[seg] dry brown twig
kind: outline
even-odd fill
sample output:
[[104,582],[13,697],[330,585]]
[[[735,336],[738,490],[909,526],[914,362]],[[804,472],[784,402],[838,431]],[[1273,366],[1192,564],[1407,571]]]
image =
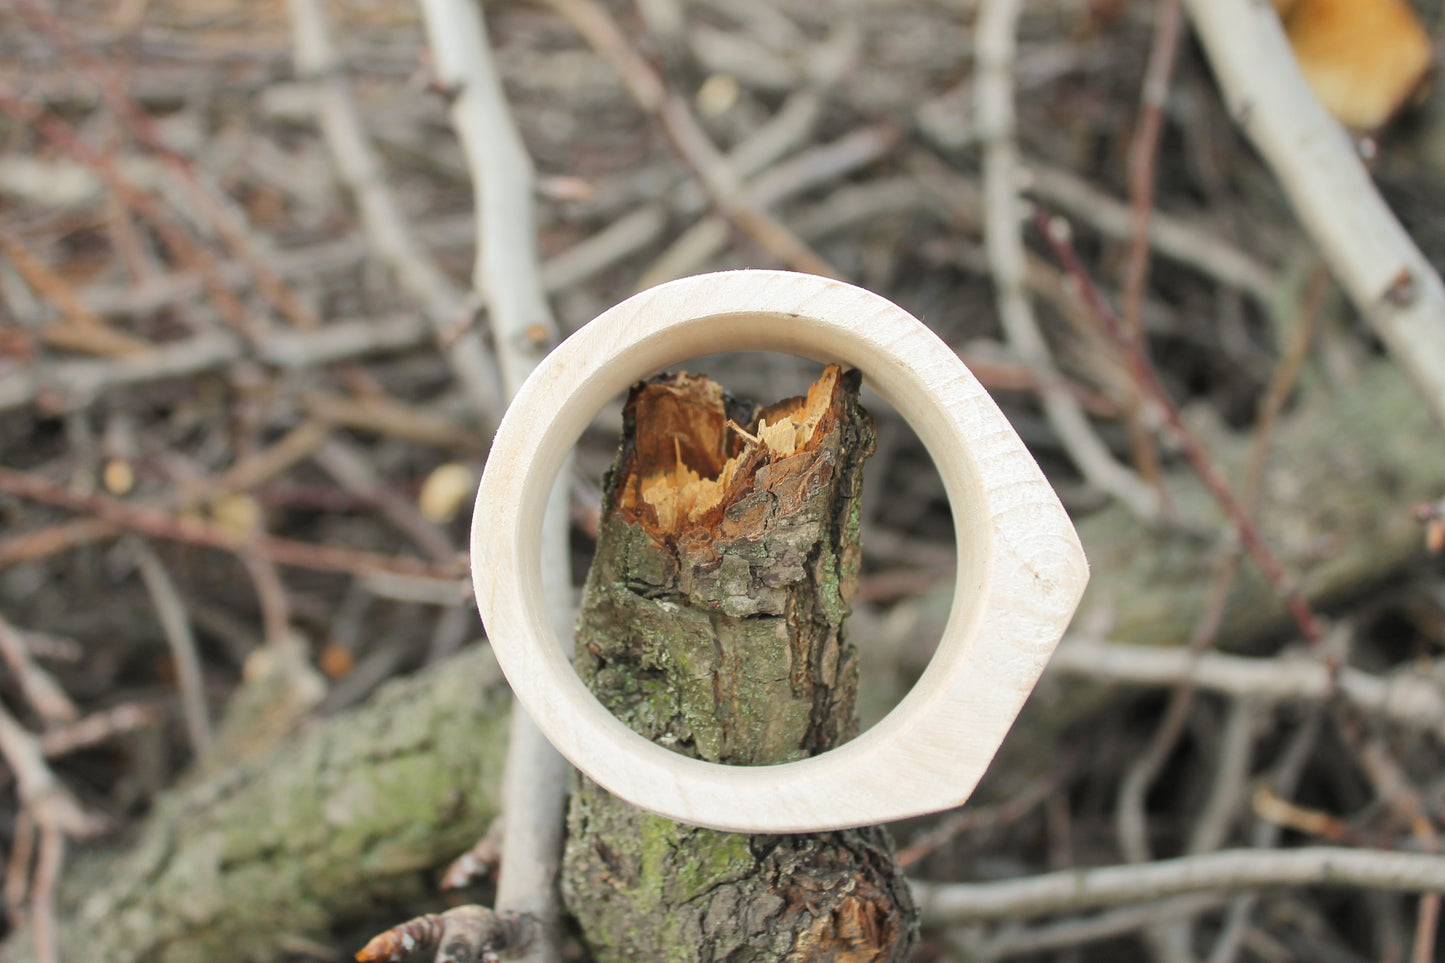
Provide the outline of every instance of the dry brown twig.
[[[1155,255],[1186,266],[1222,285],[1239,290],[1267,309],[1275,303],[1281,283],[1277,271],[1250,253],[1189,219],[1154,210],[1149,219],[1147,235]],[[1029,194],[1058,208],[1079,222],[1086,223],[1106,237],[1128,241],[1132,236],[1132,213],[1129,205],[1114,198],[1073,171],[1030,157],[1023,162],[1028,172]]]
[[39,837],[38,858],[29,884],[30,922],[34,929],[38,963],[56,963],[55,936],[55,894],[67,837],[88,837],[107,830],[108,822],[87,812],[57,778],[46,762],[38,740],[23,728],[4,707],[0,705],[0,751],[15,777],[22,809],[27,810]]
[[294,326],[309,330],[318,326],[318,320],[256,249],[252,231],[243,214],[212,185],[205,183],[191,159],[172,149],[161,135],[149,113],[138,103],[109,65],[82,45],[58,16],[39,0],[17,0],[17,10],[48,37],[68,63],[76,64],[94,83],[114,112],[147,150],[160,159],[179,179],[232,253],[244,263],[261,291]]
[[1058,260],[1073,279],[1082,299],[1100,326],[1124,355],[1135,378],[1160,409],[1165,422],[1192,468],[1225,514],[1244,547],[1284,603],[1305,640],[1313,645],[1323,637],[1323,631],[1308,602],[1265,541],[1250,516],[1202,444],[1185,422],[1181,413],[1169,395],[1143,346],[1128,335],[1113,309],[1093,282],[1073,248],[1067,222],[1038,210],[1034,221]]
[[[1144,801],[1185,730],[1196,687],[1189,680],[1176,686],[1146,752],[1128,770],[1121,784],[1116,807],[1116,826],[1122,849],[1131,861],[1141,862],[1150,858]],[[1318,321],[1327,277],[1319,272],[1312,282],[1289,340],[1258,406],[1258,414],[1244,469],[1240,497],[1245,511],[1253,515],[1275,424],[1302,370]],[[1246,777],[1251,744],[1248,733],[1237,730],[1251,716],[1249,700],[1236,699],[1232,705],[1219,770],[1227,777],[1216,779],[1210,800],[1217,808],[1207,807],[1192,835],[1190,853],[1217,849],[1230,814],[1243,800],[1242,780]],[[1214,646],[1242,554],[1235,547],[1229,547],[1217,559],[1205,602],[1189,642],[1190,653],[1201,653]],[[1150,927],[1149,938],[1160,958],[1186,959],[1193,939],[1191,921],[1184,920],[1168,927]],[[1142,345],[1139,330],[1133,336]]]
[[609,13],[593,0],[543,0],[566,19],[618,73],[631,96],[642,110],[655,117],[677,152],[695,172],[721,214],[782,263],[796,271],[838,278],[840,274],[783,224],[747,198],[737,173],[701,127],[684,100],[669,90],[657,70],[635,51]]
[[36,108],[14,93],[7,84],[0,83],[0,109],[19,124],[32,127],[71,158],[95,171],[119,200],[141,216],[156,232],[173,255],[190,270],[202,276],[209,298],[232,329],[249,338],[256,336],[257,328],[254,321],[232,291],[220,280],[216,259],[212,252],[189,236],[152,195],[143,190],[121,171],[113,159],[89,146],[70,125],[52,113]]
[[[1130,235],[1124,269],[1124,279],[1120,311],[1125,329],[1136,341],[1144,342],[1143,305],[1150,264],[1149,226],[1152,219],[1158,146],[1163,124],[1163,112],[1182,30],[1182,12],[1179,0],[1161,0],[1156,6],[1153,39],[1140,98],[1140,114],[1130,141],[1127,160],[1130,200]],[[1144,418],[1144,407],[1138,386],[1133,386],[1126,403],[1126,416],[1136,469],[1149,485],[1162,494],[1159,458],[1155,443]]]
[[192,519],[179,519],[159,510],[100,495],[76,495],[61,486],[31,475],[0,467],[0,493],[27,499],[91,516],[96,520],[150,537],[240,554],[249,551],[259,552],[277,564],[321,571],[344,572],[362,577],[388,573],[418,577],[455,578],[462,566],[460,558],[455,565],[440,566],[411,558],[317,544],[266,535],[247,537],[217,525]]

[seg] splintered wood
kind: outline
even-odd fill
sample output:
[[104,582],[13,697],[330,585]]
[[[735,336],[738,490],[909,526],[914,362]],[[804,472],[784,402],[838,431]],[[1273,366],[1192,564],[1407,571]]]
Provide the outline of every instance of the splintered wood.
[[620,489],[618,509],[659,536],[675,538],[690,529],[716,525],[721,507],[747,492],[760,466],[809,450],[838,416],[841,368],[830,364],[804,397],[789,399],[759,411],[746,428],[735,420],[743,407],[727,398],[719,386],[707,379],[681,374],[664,376],[637,388],[629,399],[629,422],[644,426],[636,435]]

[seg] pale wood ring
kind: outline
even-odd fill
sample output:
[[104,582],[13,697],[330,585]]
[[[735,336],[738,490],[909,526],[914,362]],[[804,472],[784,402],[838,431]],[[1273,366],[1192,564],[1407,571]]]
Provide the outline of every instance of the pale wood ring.
[[[558,346],[523,385],[498,430],[478,493],[470,546],[477,603],[499,662],[523,705],[555,747],[594,781],[638,806],[688,823],[739,832],[804,832],[885,822],[957,806],[971,794],[1063,633],[1087,582],[1087,566],[1076,532],[1048,482],[1001,412],[952,350],[918,320],[886,299],[842,282],[780,271],[738,271],[683,279],[642,292],[607,311]],[[845,745],[806,760],[768,767],[728,767],[680,756],[635,734],[603,708],[580,682],[549,627],[540,581],[539,538],[545,501],[563,458],[598,410],[639,378],[702,354],[748,349],[777,351],[852,366],[909,421],[926,445],[948,490],[957,534],[958,571],[954,606],[933,660],[916,686],[884,720]]]

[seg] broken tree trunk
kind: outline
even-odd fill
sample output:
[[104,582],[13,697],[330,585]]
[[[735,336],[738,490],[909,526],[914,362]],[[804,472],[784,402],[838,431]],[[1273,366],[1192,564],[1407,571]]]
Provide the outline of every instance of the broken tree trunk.
[[[816,755],[856,735],[857,654],[843,639],[842,625],[858,566],[858,518],[862,464],[874,447],[872,421],[857,403],[858,376],[831,366],[803,399],[791,399],[755,413],[703,377],[668,376],[634,388],[626,406],[622,452],[608,477],[598,548],[584,595],[576,658],[578,672],[604,706],[637,732],[680,753],[718,763],[765,766]],[[571,802],[562,886],[567,905],[598,961],[905,960],[914,940],[915,912],[885,832],[877,828],[812,835],[751,836],[694,828],[639,810],[585,780]]]

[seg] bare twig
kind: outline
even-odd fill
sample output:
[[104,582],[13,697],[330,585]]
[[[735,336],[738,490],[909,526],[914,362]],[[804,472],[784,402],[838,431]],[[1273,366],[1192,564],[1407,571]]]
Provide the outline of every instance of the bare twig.
[[198,759],[205,759],[213,743],[213,731],[205,686],[193,632],[180,594],[158,556],[142,539],[129,539],[128,548],[138,565],[144,582],[155,608],[175,666],[186,730],[193,754]]
[[951,925],[970,920],[1013,918],[1148,901],[1200,892],[1226,892],[1290,886],[1322,886],[1426,892],[1445,892],[1445,856],[1329,847],[1312,847],[1289,850],[1230,850],[1153,862],[1060,872],[997,883],[971,884],[912,883],[925,925]]
[[618,73],[632,98],[645,113],[655,116],[679,155],[693,168],[721,214],[745,232],[774,257],[797,271],[839,278],[838,272],[774,217],[750,202],[743,192],[739,178],[680,97],[669,91],[657,70],[633,49],[609,13],[593,0],[543,0],[565,17]]
[[469,321],[470,309],[467,298],[430,258],[417,240],[386,180],[381,164],[365,131],[332,42],[324,12],[317,0],[289,0],[297,72],[316,83],[318,120],[340,178],[354,194],[367,235],[383,261],[391,267],[402,287],[421,303],[462,390],[485,423],[495,424],[502,406],[495,364],[476,329],[459,327]]
[[64,723],[76,721],[80,714],[74,703],[51,675],[34,661],[28,645],[20,633],[0,615],[0,656],[14,675],[26,699],[38,714],[48,723]]
[[1016,47],[1015,30],[1022,0],[986,0],[980,4],[975,36],[977,114],[984,147],[984,211],[986,248],[1002,325],[1011,347],[1036,372],[1043,387],[1042,398],[1046,414],[1075,465],[1090,483],[1117,498],[1141,519],[1157,520],[1161,506],[1160,494],[1114,458],[1093,429],[1076,400],[1059,379],[1048,348],[1023,288],[1026,264],[1020,229],[1024,211],[1019,199],[1019,177],[1013,101],[1013,66]]
[[1380,197],[1345,131],[1326,113],[1305,82],[1272,5],[1243,0],[1185,0],[1195,30],[1210,59],[1232,114],[1275,172],[1303,224],[1360,311],[1416,386],[1437,422],[1445,426],[1445,329],[1438,320],[1445,315],[1445,284]]
[[106,821],[85,811],[72,795],[59,781],[46,762],[37,739],[17,722],[4,707],[0,705],[0,753],[14,774],[21,803],[30,810],[40,830],[52,829],[78,837],[91,836],[108,828]]
[[[897,144],[898,131],[890,125],[871,125],[830,143],[817,146],[760,175],[743,188],[743,195],[761,210],[771,207],[783,199],[872,162],[883,156]],[[723,250],[728,240],[727,224],[722,217],[711,217],[700,221],[677,238],[641,276],[636,287],[644,289],[688,274]]]
[[68,323],[48,325],[40,331],[45,340],[53,346],[105,356],[120,356],[147,351],[151,346],[147,341],[113,328],[86,306],[82,299],[66,281],[12,236],[0,236],[0,250],[35,292],[44,296],[65,314]]
[[78,495],[60,486],[34,476],[0,467],[0,493],[11,495],[90,515],[104,522],[150,537],[202,546],[238,554],[248,551],[260,552],[277,564],[322,571],[343,572],[363,577],[374,574],[387,573],[424,577],[455,578],[461,564],[440,566],[409,558],[316,544],[264,535],[247,538],[215,525],[191,519],[182,520],[155,509],[141,507],[102,495]]
[[213,185],[205,183],[190,158],[170,148],[145,109],[137,102],[107,63],[80,44],[62,20],[38,0],[17,0],[18,7],[28,20],[38,25],[71,63],[78,63],[90,77],[115,113],[137,137],[139,141],[172,171],[207,215],[210,223],[234,254],[246,264],[258,287],[288,320],[298,328],[309,329],[318,327],[318,320],[255,249],[244,216]]
[[1058,218],[1050,218],[1040,210],[1035,220],[1057,258],[1077,284],[1081,297],[1101,326],[1125,356],[1137,381],[1158,405],[1169,428],[1191,466],[1227,516],[1245,548],[1285,604],[1303,637],[1312,644],[1318,642],[1323,632],[1308,602],[1289,576],[1201,443],[1187,425],[1163,384],[1142,345],[1130,337],[1112,308],[1092,281],[1073,248],[1066,223]]
[[[1161,0],[1156,6],[1153,40],[1142,91],[1140,116],[1129,145],[1128,164],[1130,195],[1130,234],[1121,301],[1121,314],[1125,329],[1137,342],[1144,343],[1143,304],[1149,270],[1149,226],[1153,213],[1155,169],[1165,101],[1182,30],[1182,13],[1179,0]],[[1135,385],[1126,400],[1127,424],[1136,467],[1148,484],[1161,491],[1161,469],[1155,443],[1143,416],[1144,402]]]
[[161,717],[160,709],[154,706],[128,703],[85,716],[72,723],[52,727],[38,738],[41,749],[47,757],[57,757],[104,742],[116,736],[155,724]]
[[368,460],[363,450],[340,437],[331,437],[319,446],[314,455],[315,462],[344,488],[375,503],[383,516],[398,530],[407,535],[416,546],[441,565],[457,559],[458,551],[447,535],[439,526],[422,515],[413,504],[389,490],[379,472]]
[[959,834],[982,827],[1015,822],[1061,788],[1074,774],[1078,760],[1076,758],[1061,765],[1051,766],[1048,771],[1036,778],[1012,799],[997,807],[978,808],[970,807],[953,814],[897,852],[898,863],[906,868],[920,861]]
[[[1273,305],[1281,283],[1276,272],[1246,251],[1180,217],[1154,211],[1149,219],[1148,237],[1155,254],[1191,268],[1226,286],[1241,290],[1265,308]],[[1032,195],[1059,208],[1108,237],[1126,241],[1131,237],[1131,210],[1128,205],[1106,194],[1072,171],[1037,159],[1029,159],[1024,162],[1029,174],[1029,190]]]
[[1336,674],[1329,665],[1303,656],[1262,659],[1113,643],[1074,634],[1058,647],[1050,664],[1050,670],[1132,685],[1169,686],[1184,684],[1229,696],[1278,701],[1321,702],[1335,695],[1368,714],[1445,737],[1445,694],[1430,678],[1406,671],[1392,676],[1380,676],[1341,666]]
[[1121,312],[1125,328],[1136,338],[1142,338],[1142,302],[1148,276],[1149,258],[1149,229],[1152,216],[1156,161],[1163,118],[1163,109],[1182,31],[1182,13],[1180,0],[1160,0],[1156,7],[1154,37],[1141,96],[1141,111],[1137,127],[1129,145],[1128,164],[1130,191],[1130,244],[1125,268]]
[[41,823],[39,827],[39,847],[34,876],[30,889],[30,920],[33,930],[37,963],[59,963],[56,935],[56,894],[65,851],[66,833],[57,826]]
[[25,912],[23,906],[27,903],[38,832],[32,812],[28,807],[21,806],[17,811],[12,831],[12,843],[7,859],[3,893],[7,917],[12,927],[18,927],[23,924]]
[[291,638],[290,602],[284,584],[276,567],[268,558],[258,552],[242,552],[239,557],[248,572],[255,590],[262,616],[263,633],[266,645],[276,651],[288,643]]
[[305,391],[299,399],[313,415],[331,424],[362,432],[398,438],[414,444],[485,455],[488,443],[482,434],[418,406],[407,404],[382,396],[373,395],[354,398],[317,391]]
[[80,546],[116,536],[120,530],[116,525],[96,519],[84,519],[80,521],[58,524],[31,532],[0,538],[0,570],[24,562],[36,560]]
[[1073,949],[1088,943],[1119,937],[1153,924],[1189,919],[1220,906],[1225,898],[1212,894],[1202,894],[1126,907],[1097,915],[1042,924],[1034,928],[1000,927],[1002,932],[979,947],[979,959],[987,961],[1027,954],[1036,954],[1048,951]]
[[307,419],[272,444],[236,462],[214,481],[211,489],[217,494],[250,490],[285,473],[312,455],[326,440],[330,432],[326,424],[316,419]]
[[[466,156],[474,193],[478,231],[473,283],[486,301],[506,393],[512,397],[556,338],[556,326],[544,294],[537,262],[533,205],[534,169],[508,108],[479,6],[466,0],[423,0],[422,5],[433,62],[439,81],[451,90],[451,120]],[[496,909],[499,913],[533,917],[543,932],[518,957],[532,963],[551,963],[560,959],[557,927],[562,914],[556,884],[564,840],[564,815],[570,766],[544,738],[520,705],[514,709],[502,793],[506,827]],[[574,604],[569,563],[569,498],[571,464],[568,458],[550,492],[541,535],[542,580],[555,633],[569,656],[572,648]]]
[[154,197],[137,186],[123,173],[111,158],[91,148],[69,124],[52,114],[37,110],[12,92],[7,85],[0,83],[0,109],[18,123],[32,126],[44,137],[72,158],[94,170],[121,201],[141,215],[182,263],[202,277],[211,300],[231,327],[246,336],[255,336],[256,325],[234,293],[219,278],[216,259],[211,251],[191,238],[170,216]]

